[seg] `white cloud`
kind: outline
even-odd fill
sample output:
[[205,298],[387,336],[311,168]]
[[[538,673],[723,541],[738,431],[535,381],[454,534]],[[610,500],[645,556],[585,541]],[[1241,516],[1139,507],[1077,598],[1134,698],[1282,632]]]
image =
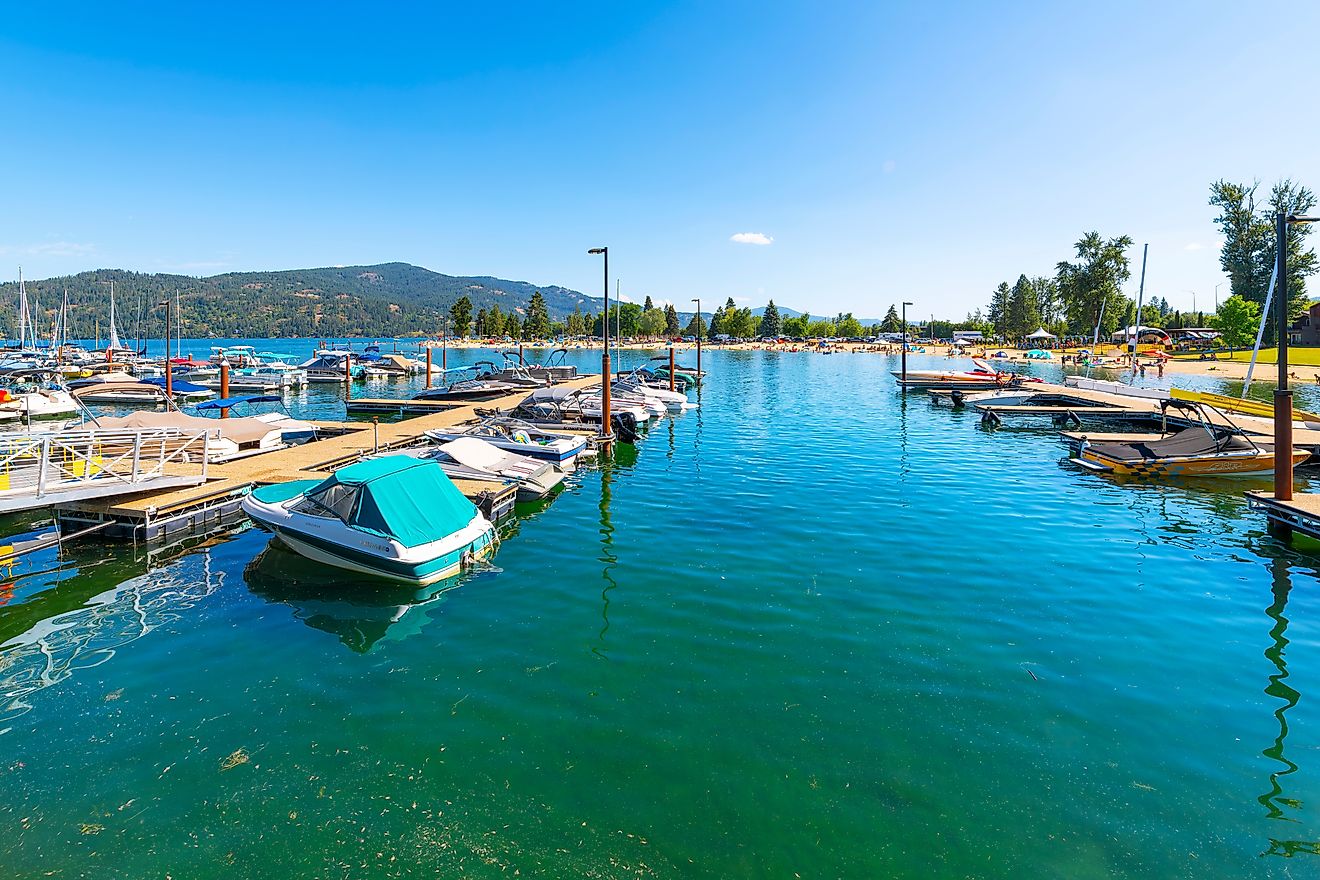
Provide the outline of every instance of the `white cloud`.
[[742,244],[769,245],[773,242],[773,238],[763,233],[757,232],[741,232],[733,234],[730,238],[731,241]]
[[81,256],[90,254],[95,252],[96,248],[94,244],[63,241],[52,241],[25,245],[0,245],[0,256],[60,257]]
[[1198,251],[1203,250],[1205,246],[1199,242],[1190,242],[1183,247],[1184,251]]

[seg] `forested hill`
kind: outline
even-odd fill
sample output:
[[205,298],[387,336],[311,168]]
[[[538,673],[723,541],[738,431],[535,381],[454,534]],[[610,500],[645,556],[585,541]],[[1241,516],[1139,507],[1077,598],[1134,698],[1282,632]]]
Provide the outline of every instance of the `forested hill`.
[[[399,336],[437,333],[448,307],[464,294],[472,301],[473,311],[498,305],[502,312],[522,311],[535,290],[542,293],[552,320],[561,320],[579,306],[582,312],[600,312],[600,300],[569,289],[486,277],[449,276],[403,262],[380,265],[230,273],[205,278],[107,269],[25,283],[30,301],[36,299],[45,318],[37,320],[39,333],[48,333],[65,290],[69,296],[71,336],[91,339],[98,325],[103,336],[108,326],[110,282],[114,282],[118,329],[123,337],[142,336],[161,336],[164,309],[156,305],[178,291],[185,337],[285,337]],[[0,284],[0,336],[17,337],[18,283]]]

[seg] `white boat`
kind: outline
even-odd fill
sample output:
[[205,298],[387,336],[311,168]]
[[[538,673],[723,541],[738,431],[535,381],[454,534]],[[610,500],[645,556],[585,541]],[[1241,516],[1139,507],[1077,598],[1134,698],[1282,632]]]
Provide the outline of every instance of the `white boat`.
[[521,420],[500,416],[492,416],[472,425],[425,431],[425,436],[439,444],[463,437],[478,437],[502,450],[555,463],[565,470],[574,468],[576,458],[587,450],[589,440],[585,436],[548,431]]
[[981,359],[973,359],[975,370],[910,370],[905,371],[897,370],[891,372],[902,389],[965,389],[984,390],[1011,387],[1025,380],[1023,376],[1010,372],[998,371]]
[[429,584],[455,575],[492,552],[495,545],[494,527],[451,482],[438,463],[404,455],[392,455],[351,464],[323,480],[306,480],[260,487],[244,498],[242,507],[252,519],[272,531],[293,550],[313,560],[350,571],[415,584]]
[[523,500],[533,500],[543,498],[561,485],[566,471],[552,463],[504,450],[479,437],[463,436],[440,444],[422,452],[424,456],[438,461],[449,477],[504,483],[511,482],[517,486],[518,497]]

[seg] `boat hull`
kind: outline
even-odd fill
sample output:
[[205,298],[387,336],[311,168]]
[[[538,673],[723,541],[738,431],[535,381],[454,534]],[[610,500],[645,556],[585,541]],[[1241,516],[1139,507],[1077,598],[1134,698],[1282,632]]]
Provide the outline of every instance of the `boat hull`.
[[[1093,469],[1120,476],[1160,478],[1238,476],[1266,476],[1274,473],[1274,457],[1272,452],[1264,451],[1258,454],[1194,458],[1153,459],[1145,461],[1131,462],[1114,459],[1084,449],[1074,460]],[[1296,467],[1310,457],[1306,451],[1293,449],[1292,466]]]

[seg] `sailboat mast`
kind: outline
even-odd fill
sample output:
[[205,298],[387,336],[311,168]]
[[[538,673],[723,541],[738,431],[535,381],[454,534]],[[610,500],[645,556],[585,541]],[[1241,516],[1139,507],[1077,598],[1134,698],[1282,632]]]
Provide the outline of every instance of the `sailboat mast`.
[[28,313],[27,300],[21,266],[19,268],[19,323],[20,335],[19,344],[20,350],[26,348],[26,333],[28,318]]

